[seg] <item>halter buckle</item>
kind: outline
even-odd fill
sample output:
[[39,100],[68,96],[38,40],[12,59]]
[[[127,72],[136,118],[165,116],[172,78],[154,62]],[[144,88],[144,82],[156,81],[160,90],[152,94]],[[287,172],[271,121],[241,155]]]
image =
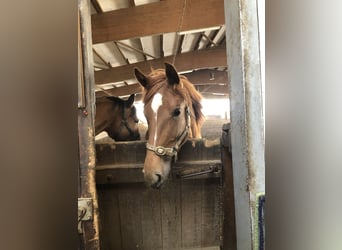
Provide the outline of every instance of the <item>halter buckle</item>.
[[158,155],[162,156],[166,154],[166,152],[165,148],[161,146],[157,146],[155,149],[155,153]]

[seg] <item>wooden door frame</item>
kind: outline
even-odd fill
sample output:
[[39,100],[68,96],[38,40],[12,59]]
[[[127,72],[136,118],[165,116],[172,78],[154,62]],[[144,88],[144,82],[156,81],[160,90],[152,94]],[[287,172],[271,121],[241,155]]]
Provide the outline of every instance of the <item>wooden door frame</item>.
[[262,104],[262,92],[259,36],[257,0],[224,0],[225,7],[226,39],[228,73],[230,81],[230,108],[231,130],[232,156],[234,188],[237,250],[255,249],[259,249],[258,228],[258,196],[265,193],[265,171],[264,148],[264,126]]
[[79,43],[78,47],[79,55],[79,80],[78,84],[79,88],[78,111],[78,126],[79,148],[79,190],[78,195],[80,199],[89,198],[90,216],[87,218],[80,218],[77,220],[82,220],[81,224],[80,245],[80,249],[89,249],[100,250],[98,203],[95,179],[96,170],[95,169],[95,158],[94,120],[95,114],[95,88],[92,46],[91,20],[90,17],[90,5],[89,0],[78,0]]

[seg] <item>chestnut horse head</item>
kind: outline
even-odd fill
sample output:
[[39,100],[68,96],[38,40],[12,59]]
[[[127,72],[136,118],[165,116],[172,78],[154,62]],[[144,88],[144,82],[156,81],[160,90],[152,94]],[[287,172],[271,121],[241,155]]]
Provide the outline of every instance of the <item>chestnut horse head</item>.
[[105,130],[111,138],[117,141],[125,141],[140,140],[140,135],[138,125],[139,121],[136,114],[136,109],[134,105],[133,106],[135,95],[133,94],[126,101],[116,97],[103,97],[96,100],[95,132],[96,135]]
[[188,138],[201,138],[201,134],[200,130],[204,116],[201,111],[202,106],[200,102],[202,97],[186,77],[178,75],[177,71],[171,64],[165,63],[165,69],[152,70],[152,72],[147,76],[137,69],[134,70],[135,76],[139,82],[144,88],[144,114],[147,120],[148,126],[148,131],[146,135],[147,142],[146,146],[147,150],[144,165],[144,178],[148,185],[155,188],[160,188],[168,177],[170,171],[172,159],[176,160],[178,151]]

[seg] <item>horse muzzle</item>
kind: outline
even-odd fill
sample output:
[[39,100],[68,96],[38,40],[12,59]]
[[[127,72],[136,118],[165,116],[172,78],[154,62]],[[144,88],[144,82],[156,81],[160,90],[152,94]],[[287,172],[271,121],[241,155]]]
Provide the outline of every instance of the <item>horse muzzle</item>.
[[165,159],[161,157],[158,156],[151,151],[147,152],[147,153],[144,165],[144,177],[146,184],[153,188],[154,188],[158,189],[162,187],[165,182],[168,178],[171,166],[171,159]]
[[145,182],[151,187],[156,189],[160,189],[163,185],[164,183],[164,179],[160,173],[156,172],[156,173],[146,176],[148,175],[143,176],[145,177]]

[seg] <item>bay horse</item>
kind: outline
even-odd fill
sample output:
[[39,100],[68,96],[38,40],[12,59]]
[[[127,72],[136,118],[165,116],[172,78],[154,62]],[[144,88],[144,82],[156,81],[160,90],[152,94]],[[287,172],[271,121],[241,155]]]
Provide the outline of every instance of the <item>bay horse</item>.
[[144,95],[143,99],[144,105],[144,112],[148,125],[148,130],[146,134],[146,148],[147,150],[143,170],[145,182],[150,186],[154,188],[160,188],[167,179],[171,168],[172,159],[176,160],[178,151],[188,138],[201,138],[201,128],[204,118],[201,108],[202,108],[201,102],[202,96],[195,88],[191,82],[184,76],[179,76],[173,65],[165,63],[165,69],[152,70],[150,74],[146,75],[136,68],[134,70],[135,77],[144,88]]
[[134,105],[133,106],[135,96],[133,93],[126,101],[119,98],[110,96],[97,98],[96,103],[95,128],[95,135],[96,135],[103,131],[106,131],[110,137],[116,141],[125,141],[140,140],[140,135],[138,127],[138,123],[139,121],[136,114],[136,109]]

